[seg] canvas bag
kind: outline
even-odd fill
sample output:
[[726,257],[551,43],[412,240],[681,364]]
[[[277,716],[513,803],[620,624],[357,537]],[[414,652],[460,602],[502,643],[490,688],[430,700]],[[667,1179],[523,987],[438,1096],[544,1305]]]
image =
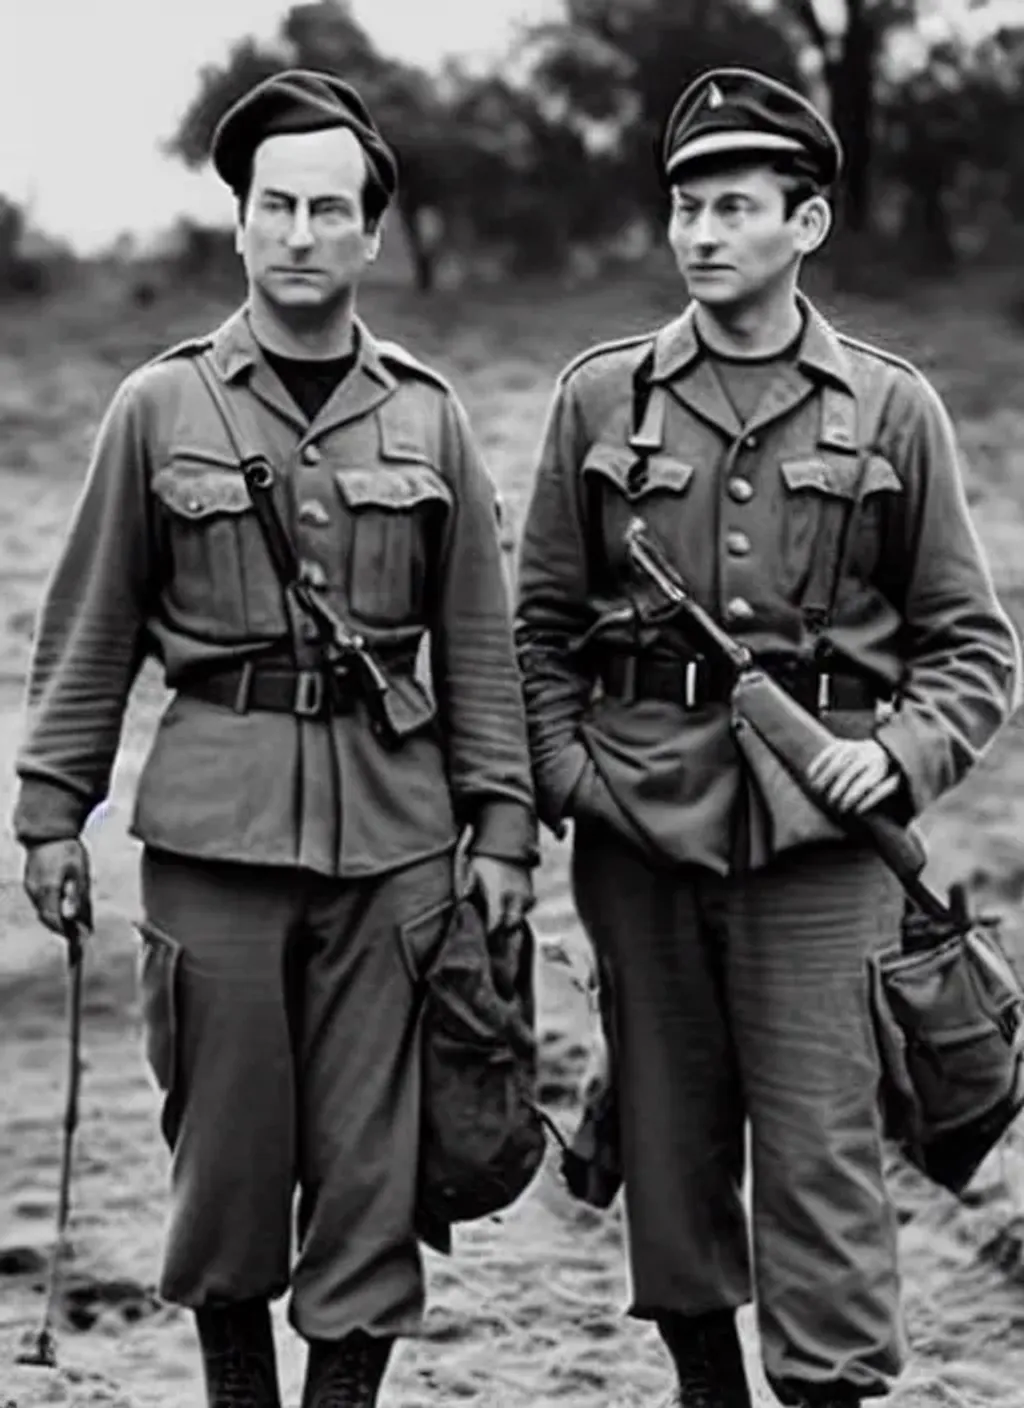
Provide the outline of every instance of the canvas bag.
[[[545,1150],[545,1121],[536,1104],[537,1057],[535,1032],[534,941],[529,925],[523,922],[515,972],[497,949],[503,934],[489,936],[476,894],[468,894],[456,901],[437,954],[424,977],[419,1022],[421,1049],[421,1125],[416,1220],[420,1238],[441,1252],[451,1251],[451,1224],[487,1216],[508,1206],[526,1189],[540,1167]],[[220,415],[241,468],[254,458],[232,411],[202,355],[194,364]]]
[[424,976],[420,1025],[422,1080],[420,1155],[417,1202],[417,1230],[422,1240],[445,1254],[451,1250],[451,1225],[501,1212],[526,1191],[539,1169],[546,1149],[545,1120],[537,1105],[537,1052],[533,976],[536,945],[529,924],[522,923],[516,959],[495,951],[505,935],[489,936],[476,894],[457,900],[439,950]]
[[[958,1196],[1024,1106],[1024,989],[992,923],[971,923],[961,888],[952,887],[947,905],[924,884],[919,875],[885,856],[908,896],[898,943],[868,957],[870,1008],[881,1066],[879,1093],[884,1132],[925,1176]],[[595,1207],[607,1207],[621,1184],[614,1053],[609,1049],[600,1080],[591,1082],[574,1142],[563,1149],[563,1173],[571,1193]],[[841,537],[838,558],[827,602],[813,601],[820,630],[828,624],[850,545],[867,473],[894,379],[879,380],[862,402],[865,411],[858,426],[859,481]],[[641,424],[649,390],[642,385],[649,368],[640,366],[634,398],[634,425]],[[824,585],[823,561],[811,575],[815,586]]]
[[970,922],[962,888],[954,887],[945,914],[908,904],[900,943],[870,957],[872,1010],[882,1063],[882,1105],[884,1130],[913,1165],[934,1182],[959,1195],[1024,1106],[1024,992],[992,921]]

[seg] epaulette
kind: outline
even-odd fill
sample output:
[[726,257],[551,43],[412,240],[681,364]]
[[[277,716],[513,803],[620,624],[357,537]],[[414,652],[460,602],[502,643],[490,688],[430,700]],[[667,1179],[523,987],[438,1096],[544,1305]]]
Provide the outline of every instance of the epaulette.
[[389,364],[420,378],[448,393],[452,391],[450,383],[438,372],[421,361],[399,344],[391,341],[381,341],[376,344],[379,357],[385,364]]
[[186,357],[195,357],[212,347],[214,340],[212,335],[207,335],[186,339],[165,350],[151,358],[147,365],[157,365],[164,362]]
[[559,385],[576,371],[590,361],[602,355],[640,346],[646,342],[653,342],[657,335],[656,331],[646,332],[608,341],[589,347],[580,353],[567,364],[558,377]]
[[912,363],[897,355],[874,345],[852,337],[844,333],[838,333],[838,339],[841,344],[855,351],[866,354],[892,366],[909,373],[916,377],[919,373]]

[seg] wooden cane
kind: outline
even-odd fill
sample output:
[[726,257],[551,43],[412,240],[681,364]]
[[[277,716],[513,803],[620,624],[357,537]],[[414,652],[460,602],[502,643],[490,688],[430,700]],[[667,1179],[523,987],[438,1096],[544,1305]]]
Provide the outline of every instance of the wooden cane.
[[27,1348],[17,1359],[18,1364],[53,1368],[57,1366],[56,1345],[52,1324],[59,1298],[62,1267],[65,1259],[70,1205],[73,1137],[77,1126],[81,1070],[80,1047],[82,998],[83,932],[77,895],[70,886],[66,886],[61,901],[61,918],[67,945],[68,981],[67,1011],[69,1032],[67,1094],[63,1124],[62,1153],[55,1242],[50,1258],[47,1296],[40,1327]]

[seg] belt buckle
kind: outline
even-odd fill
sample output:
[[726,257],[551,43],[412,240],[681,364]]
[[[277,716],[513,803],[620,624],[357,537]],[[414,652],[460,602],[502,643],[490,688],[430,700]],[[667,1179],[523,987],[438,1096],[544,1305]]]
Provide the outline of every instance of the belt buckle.
[[817,680],[817,710],[820,714],[830,711],[832,701],[831,676],[829,672],[819,672]]
[[697,698],[698,662],[695,658],[686,660],[684,671],[684,707],[689,710],[695,709]]
[[296,716],[309,719],[318,717],[323,712],[324,696],[324,681],[322,672],[318,670],[303,669],[299,671],[296,677],[296,685],[293,711]]

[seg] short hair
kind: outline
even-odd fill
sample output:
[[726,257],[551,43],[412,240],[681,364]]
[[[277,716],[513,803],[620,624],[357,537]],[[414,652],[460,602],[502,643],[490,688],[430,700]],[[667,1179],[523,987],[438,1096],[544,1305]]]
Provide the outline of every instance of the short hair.
[[[366,174],[361,194],[362,211],[365,225],[374,229],[382,218],[390,203],[390,196],[374,167],[364,150]],[[240,219],[244,219],[248,199],[251,192],[253,170],[255,155],[255,150],[244,179],[235,191]]]
[[830,198],[830,188],[822,183],[807,164],[798,156],[767,156],[752,152],[747,157],[739,153],[715,154],[695,158],[673,177],[669,178],[669,189],[682,184],[686,179],[710,176],[737,169],[756,169],[769,170],[778,178],[782,187],[785,218],[789,219],[800,205],[815,197]]
[[830,199],[830,190],[799,158],[778,160],[772,163],[771,168],[782,184],[785,216],[787,221],[799,206],[812,199],[819,198]]

